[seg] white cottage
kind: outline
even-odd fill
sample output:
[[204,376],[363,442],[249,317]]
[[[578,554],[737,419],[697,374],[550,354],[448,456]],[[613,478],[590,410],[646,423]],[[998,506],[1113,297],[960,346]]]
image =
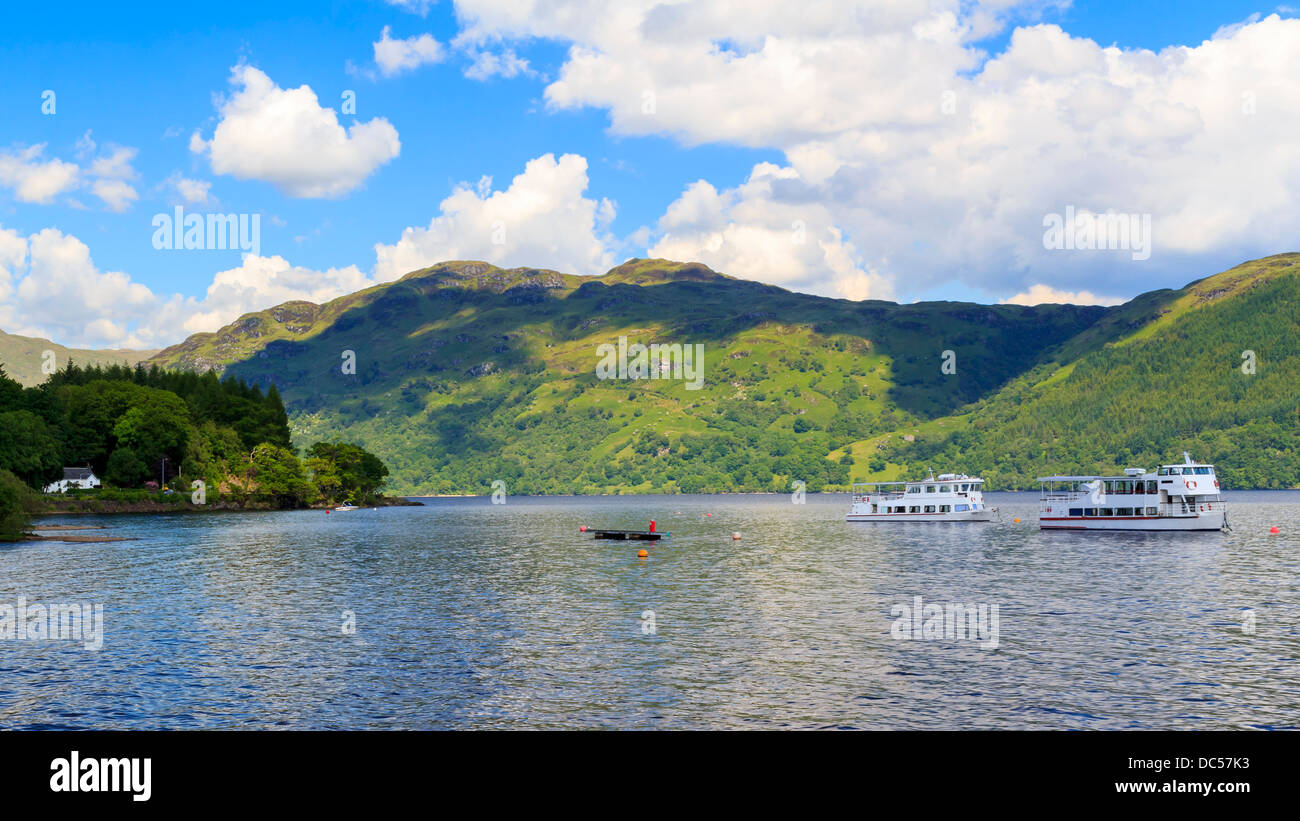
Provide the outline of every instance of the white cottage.
[[60,493],[70,489],[84,489],[99,488],[102,484],[91,468],[87,466],[73,468],[65,467],[63,479],[52,483],[43,488],[45,493]]

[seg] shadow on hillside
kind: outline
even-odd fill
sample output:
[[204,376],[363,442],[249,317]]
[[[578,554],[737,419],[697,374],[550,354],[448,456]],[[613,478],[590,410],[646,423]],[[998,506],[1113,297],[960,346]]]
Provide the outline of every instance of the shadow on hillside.
[[[463,381],[494,372],[537,373],[544,363],[514,344],[527,326],[551,325],[561,342],[617,329],[657,325],[665,329],[657,341],[725,346],[739,333],[770,323],[802,326],[821,336],[842,335],[868,341],[873,350],[892,359],[893,386],[888,397],[900,407],[923,417],[940,416],[992,393],[1020,373],[1045,360],[1049,351],[1097,322],[1109,309],[1097,306],[1047,305],[1033,307],[944,302],[903,305],[879,301],[854,302],[801,294],[745,280],[675,281],[652,285],[586,283],[566,296],[536,286],[511,288],[499,293],[412,280],[396,282],[367,303],[348,310],[323,332],[306,340],[274,340],[251,358],[230,366],[228,373],[264,386],[275,382],[292,409],[299,412],[346,405],[354,415],[364,416],[385,411],[378,398],[422,377],[431,391],[440,380]],[[944,351],[954,353],[955,373],[943,374]],[[349,350],[354,355],[355,373],[343,373]]]

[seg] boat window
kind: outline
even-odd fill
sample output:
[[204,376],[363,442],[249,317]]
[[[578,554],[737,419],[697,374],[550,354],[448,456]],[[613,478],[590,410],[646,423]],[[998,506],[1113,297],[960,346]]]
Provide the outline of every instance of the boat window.
[[1153,494],[1158,492],[1157,483],[1154,479],[1146,482],[1146,492],[1149,494]]
[[1195,473],[1199,475],[1208,475],[1212,473],[1212,468],[1207,466],[1207,467],[1195,467]]
[[920,513],[920,507],[918,506],[910,506],[908,513]]
[[968,492],[970,486],[968,484],[964,484],[960,486],[961,493],[962,492]]
[[928,486],[928,484],[925,488],[925,492],[928,493],[934,493],[935,491],[935,486]]
[[969,510],[969,505],[961,504],[955,506],[955,510],[958,512],[964,512]]
[[1068,510],[1071,517],[1079,517],[1083,515],[1083,509],[1072,508]]
[[1164,467],[1160,467],[1157,472],[1157,474],[1162,476],[1164,475],[1168,475],[1168,468]]
[[924,511],[926,513],[936,513],[935,505],[926,505]]
[[947,485],[942,485],[944,486],[940,486],[939,492],[944,493],[951,493],[951,486]]
[[939,512],[943,513],[947,513],[952,512],[952,507],[949,505],[940,505]]
[[1116,514],[1118,516],[1133,516],[1133,508],[1118,508]]
[[906,489],[908,493],[920,493],[921,491],[920,486],[910,486]]
[[1156,516],[1158,511],[1156,507],[1146,507],[1146,515],[1151,516]]
[[1097,515],[1096,509],[1092,508],[1088,508],[1084,510],[1084,516],[1093,516]]
[[1182,469],[1178,467],[1171,467],[1167,469],[1169,470],[1169,475],[1182,475]]

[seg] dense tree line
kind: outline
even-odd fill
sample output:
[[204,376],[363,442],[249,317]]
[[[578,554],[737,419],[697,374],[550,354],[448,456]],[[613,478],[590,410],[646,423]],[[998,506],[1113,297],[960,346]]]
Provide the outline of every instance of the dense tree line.
[[1244,295],[1189,312],[1156,333],[1118,345],[1108,345],[1080,359],[1066,376],[1044,382],[1052,368],[1043,366],[1015,381],[998,395],[975,406],[968,429],[942,437],[919,437],[915,443],[895,443],[885,451],[891,461],[906,463],[915,471],[927,466],[981,473],[995,488],[1036,488],[1035,477],[1049,473],[1111,471],[1128,466],[1147,467],[1180,459],[1184,449],[1198,460],[1214,463],[1226,488],[1285,488],[1300,485],[1300,288],[1300,276],[1288,275],[1258,284]]
[[108,483],[118,487],[138,487],[151,480],[166,481],[178,476],[208,480],[215,488],[235,467],[240,458],[262,443],[291,448],[288,418],[274,385],[266,393],[235,379],[220,380],[213,374],[172,373],[155,368],[115,366],[82,368],[71,362],[39,386],[25,389],[0,371],[0,465],[34,488],[60,477],[63,466],[89,466]]
[[63,467],[89,466],[108,488],[126,489],[164,486],[189,495],[195,479],[204,482],[208,503],[220,500],[286,507],[351,498],[366,500],[378,493],[388,470],[376,457],[351,444],[313,444],[305,465],[295,452],[283,403],[273,384],[265,391],[234,378],[219,379],[213,374],[175,373],[154,368],[117,366],[82,368],[71,362],[38,387],[24,388],[0,370],[0,537],[12,537],[24,510],[31,507],[31,492],[62,476]]

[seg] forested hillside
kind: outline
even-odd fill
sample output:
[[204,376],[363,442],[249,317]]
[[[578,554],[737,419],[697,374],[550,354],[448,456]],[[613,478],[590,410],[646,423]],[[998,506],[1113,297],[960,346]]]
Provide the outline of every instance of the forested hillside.
[[[376,452],[392,470],[392,488],[409,493],[481,493],[501,479],[512,493],[575,493],[787,490],[796,478],[814,489],[847,482],[851,464],[826,458],[830,450],[916,420],[947,413],[996,390],[1108,313],[1100,307],[857,302],[811,296],[721,275],[701,265],[637,259],[595,279],[532,269],[502,270],[481,262],[447,263],[408,275],[398,282],[318,307],[297,303],[247,316],[220,331],[163,351],[155,361],[174,366],[210,364],[232,349],[245,354],[225,372],[282,391],[299,442],[341,435]],[[619,340],[704,346],[703,388],[691,391],[685,379],[599,379],[596,373],[600,344]],[[945,349],[965,365],[954,375],[939,378]],[[348,356],[355,356],[355,373],[345,373]]]
[[[852,480],[901,478],[930,468],[983,474],[995,488],[1028,488],[1036,475],[1154,465],[1189,452],[1217,463],[1229,487],[1279,487],[1300,485],[1300,266],[1300,254],[1286,254],[1251,262],[1176,290],[1154,290],[1119,306],[853,302],[801,294],[719,274],[699,264],[634,259],[598,278],[527,268],[505,270],[480,262],[447,262],[321,305],[296,301],[245,316],[215,333],[196,335],[152,357],[151,365],[192,372],[219,371],[222,377],[143,372],[190,403],[222,385],[241,383],[268,403],[279,392],[294,443],[349,440],[378,455],[390,469],[389,489],[401,493],[487,493],[498,479],[513,493],[788,491],[797,479],[813,490],[844,487]],[[603,346],[620,341],[703,347],[699,391],[684,378],[600,379]],[[199,400],[195,425],[263,430],[258,412],[207,417]]]
[[0,539],[15,538],[26,515],[47,504],[32,493],[63,476],[63,467],[91,467],[104,488],[73,491],[76,498],[94,502],[151,501],[180,507],[193,501],[192,491],[201,489],[199,505],[226,502],[237,506],[298,507],[309,503],[368,498],[381,488],[388,470],[375,456],[352,444],[317,442],[301,461],[292,445],[285,411],[274,385],[264,392],[231,376],[219,380],[214,373],[170,372],[157,368],[115,366],[82,368],[71,362],[39,386],[24,388],[0,371]]
[[1038,366],[968,412],[960,430],[949,433],[931,427],[912,442],[879,439],[854,445],[854,454],[878,453],[915,471],[926,465],[980,472],[997,487],[1027,487],[1035,476],[1057,471],[1084,472],[1130,466],[1150,467],[1190,451],[1195,458],[1216,463],[1227,488],[1276,488],[1300,485],[1300,254],[1288,254],[1248,263],[1179,291],[1157,318],[1074,360]]

